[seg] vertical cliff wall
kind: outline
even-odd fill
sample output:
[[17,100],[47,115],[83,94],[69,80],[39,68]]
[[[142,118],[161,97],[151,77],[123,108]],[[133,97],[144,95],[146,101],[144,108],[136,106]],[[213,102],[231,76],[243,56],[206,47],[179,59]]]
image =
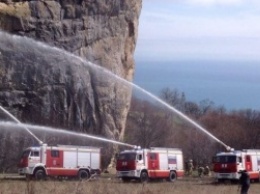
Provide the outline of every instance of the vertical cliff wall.
[[[105,135],[110,138],[120,139],[124,133],[126,118],[130,102],[131,88],[127,87],[122,87],[121,83],[106,75],[89,69],[83,66],[81,62],[68,56],[64,57],[61,53],[57,54],[52,50],[39,47],[29,40],[10,37],[2,33],[0,44],[0,104],[9,110],[20,119],[25,122],[58,126],[70,128],[81,131]],[[0,0],[0,29],[6,32],[32,38],[46,43],[52,47],[58,47],[77,55],[107,69],[131,82],[134,70],[134,52],[136,44],[138,28],[138,21],[142,0],[51,0],[38,0],[24,1]]]

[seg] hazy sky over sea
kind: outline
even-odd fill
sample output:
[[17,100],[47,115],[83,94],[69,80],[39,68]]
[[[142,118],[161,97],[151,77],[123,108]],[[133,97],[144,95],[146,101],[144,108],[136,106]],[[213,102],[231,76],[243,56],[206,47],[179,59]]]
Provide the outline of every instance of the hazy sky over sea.
[[139,33],[135,55],[136,61],[161,61],[184,60],[246,60],[255,60],[260,61],[260,0],[162,0],[143,0],[143,6],[140,18],[139,29]]

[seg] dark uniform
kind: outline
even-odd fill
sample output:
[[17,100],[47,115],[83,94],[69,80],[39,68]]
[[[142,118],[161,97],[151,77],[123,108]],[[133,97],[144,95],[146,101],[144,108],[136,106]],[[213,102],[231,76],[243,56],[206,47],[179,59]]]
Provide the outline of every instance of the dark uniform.
[[241,194],[247,194],[250,186],[250,179],[249,175],[246,170],[241,171],[239,172],[241,175],[239,180],[241,185]]
[[202,176],[204,173],[204,169],[201,165],[198,169],[198,176],[201,177],[202,177]]

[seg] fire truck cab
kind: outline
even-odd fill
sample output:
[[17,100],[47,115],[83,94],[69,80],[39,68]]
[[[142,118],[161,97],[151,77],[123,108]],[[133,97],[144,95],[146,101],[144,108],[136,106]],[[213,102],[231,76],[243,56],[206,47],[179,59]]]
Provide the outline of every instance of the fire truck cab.
[[260,150],[249,149],[245,150],[239,151],[221,152],[217,154],[216,155],[213,159],[213,168],[214,176],[218,181],[225,180],[237,180],[240,178],[240,174],[238,172],[241,170],[245,170],[247,171],[249,175],[251,180],[259,180],[260,178]]
[[48,176],[59,177],[76,177],[80,179],[87,179],[94,173],[100,173],[100,148],[93,147],[77,146],[65,146],[67,145],[49,146],[44,144],[38,147],[30,147],[24,150],[20,159],[18,166],[18,173],[21,175],[25,175],[29,178],[44,179]]
[[142,182],[146,182],[150,179],[167,179],[172,182],[176,180],[178,176],[179,177],[184,177],[183,158],[182,152],[180,149],[168,148],[152,148],[148,149],[139,149],[127,150],[123,151],[118,155],[116,167],[117,173],[117,177],[120,178],[125,182],[127,182],[133,179],[138,180]]

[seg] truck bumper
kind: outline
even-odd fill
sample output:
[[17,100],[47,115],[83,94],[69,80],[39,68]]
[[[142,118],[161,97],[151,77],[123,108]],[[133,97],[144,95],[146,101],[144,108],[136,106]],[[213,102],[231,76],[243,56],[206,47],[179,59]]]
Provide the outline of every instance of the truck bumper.
[[238,173],[214,173],[214,177],[217,179],[225,179],[234,180],[238,180],[240,176],[239,175]]
[[140,171],[136,170],[132,170],[134,171],[117,171],[117,177],[120,178],[124,177],[135,178],[139,178],[140,176]]
[[29,174],[32,175],[33,173],[33,168],[26,167],[24,168],[19,168],[18,170],[18,174],[23,175]]

